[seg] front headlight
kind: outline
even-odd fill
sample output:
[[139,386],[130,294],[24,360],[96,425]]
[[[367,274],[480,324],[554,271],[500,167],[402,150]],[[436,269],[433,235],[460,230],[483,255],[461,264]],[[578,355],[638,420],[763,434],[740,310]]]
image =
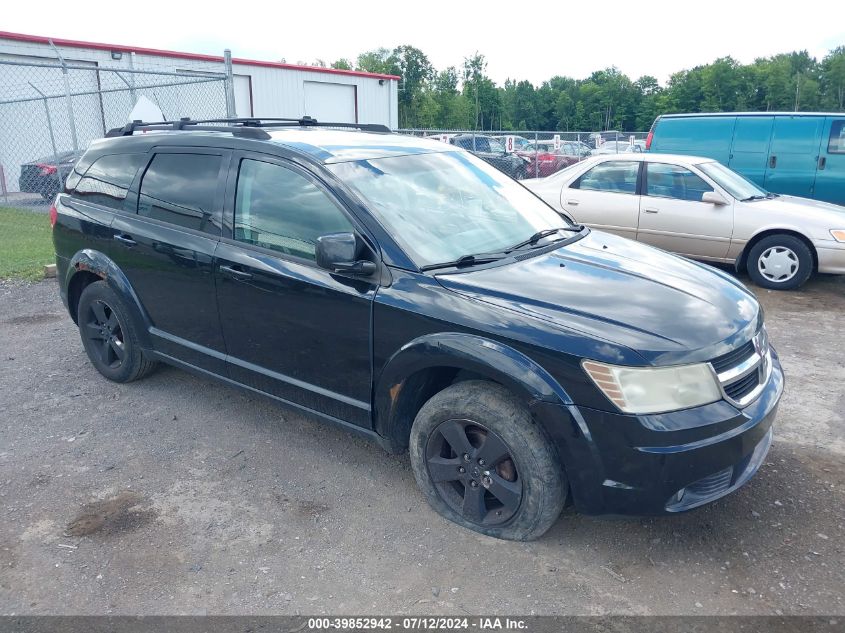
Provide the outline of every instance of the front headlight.
[[833,237],[837,242],[841,242],[845,243],[845,230],[830,230],[830,232]]
[[603,393],[624,413],[643,414],[668,412],[708,404],[719,400],[723,397],[716,378],[708,364],[700,364],[653,368],[641,368],[618,366],[588,360],[582,363],[584,370]]

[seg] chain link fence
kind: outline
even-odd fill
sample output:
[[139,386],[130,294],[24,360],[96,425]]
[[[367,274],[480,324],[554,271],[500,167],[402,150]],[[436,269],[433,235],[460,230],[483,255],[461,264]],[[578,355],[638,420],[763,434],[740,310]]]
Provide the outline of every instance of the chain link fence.
[[111,68],[95,63],[66,63],[60,56],[55,62],[41,59],[0,59],[0,205],[45,210],[56,193],[62,189],[66,176],[92,140],[103,137],[109,130],[127,123],[136,104],[145,99],[160,110],[165,119],[226,117],[232,107],[231,74],[223,63],[220,72],[141,70],[130,68]]
[[600,132],[514,131],[484,131],[417,129],[400,129],[400,133],[431,138],[452,144],[470,151],[512,177],[519,179],[547,177],[592,155],[614,153],[636,153],[644,151],[647,132],[604,131]]

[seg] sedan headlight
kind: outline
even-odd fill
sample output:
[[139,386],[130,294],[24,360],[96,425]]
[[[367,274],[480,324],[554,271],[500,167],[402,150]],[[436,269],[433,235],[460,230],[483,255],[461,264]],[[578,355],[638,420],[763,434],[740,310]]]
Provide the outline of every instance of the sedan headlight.
[[833,237],[837,242],[841,242],[845,243],[845,230],[830,230],[830,232]]
[[646,368],[618,366],[592,361],[584,361],[582,365],[585,371],[602,392],[624,413],[641,414],[668,412],[708,404],[719,400],[723,397],[716,378],[709,364],[682,365],[670,367]]

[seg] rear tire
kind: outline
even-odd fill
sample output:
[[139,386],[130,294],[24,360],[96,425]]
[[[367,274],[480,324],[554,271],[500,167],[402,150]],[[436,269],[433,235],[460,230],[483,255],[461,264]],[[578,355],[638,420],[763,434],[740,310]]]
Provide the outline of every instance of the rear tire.
[[524,541],[536,539],[548,530],[558,518],[566,498],[566,480],[556,451],[522,402],[502,386],[482,380],[472,380],[451,385],[431,398],[419,411],[412,427],[409,447],[412,468],[419,487],[433,509],[446,518],[464,527],[486,535],[504,539]]
[[790,234],[775,234],[760,240],[749,252],[747,263],[747,271],[753,282],[760,287],[775,290],[793,290],[804,284],[813,273],[813,257],[809,247],[800,239]]
[[85,351],[95,368],[105,377],[115,382],[124,383],[139,379],[150,373],[158,365],[155,361],[146,358],[138,342],[138,337],[128,307],[121,297],[104,281],[96,281],[86,287],[80,297],[77,310],[79,331]]

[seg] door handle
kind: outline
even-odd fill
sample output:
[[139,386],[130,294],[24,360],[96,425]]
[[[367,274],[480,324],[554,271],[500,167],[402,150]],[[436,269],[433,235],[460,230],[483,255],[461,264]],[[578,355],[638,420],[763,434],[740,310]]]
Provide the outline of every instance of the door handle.
[[776,155],[771,155],[769,159],[769,167],[771,168],[775,168],[777,163],[777,159]]
[[250,273],[231,266],[220,265],[219,269],[222,273],[233,278],[237,280],[247,280],[252,279],[253,275]]
[[579,201],[574,199],[568,199],[567,202],[567,204],[571,205],[576,206],[579,204]]
[[818,159],[818,169],[820,170],[824,170],[826,166],[826,157],[823,156]]
[[656,214],[658,213],[658,209],[654,207],[645,207],[644,209],[645,213]]
[[130,247],[134,246],[138,243],[129,236],[125,234],[114,234],[113,239],[126,246]]

